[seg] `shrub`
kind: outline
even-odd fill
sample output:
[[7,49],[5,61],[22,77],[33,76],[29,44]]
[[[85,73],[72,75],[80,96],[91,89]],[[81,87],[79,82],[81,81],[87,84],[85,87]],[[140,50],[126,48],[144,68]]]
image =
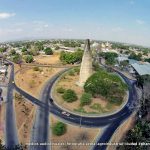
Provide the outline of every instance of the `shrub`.
[[77,96],[75,92],[73,90],[69,89],[65,91],[62,97],[63,97],[63,99],[67,102],[72,102],[77,100]]
[[52,49],[50,48],[46,48],[44,51],[46,55],[52,55],[53,53]]
[[91,100],[92,96],[90,93],[83,93],[83,94],[80,99],[80,104],[81,106],[88,105],[91,103],[92,99]]
[[25,58],[25,62],[28,63],[34,62],[33,61],[33,56],[31,55],[27,55]]
[[52,130],[53,134],[59,136],[63,135],[66,131],[66,129],[67,129],[65,124],[61,122],[57,122],[52,128]]
[[36,66],[32,69],[35,71],[40,71],[40,68]]
[[57,93],[63,94],[65,91],[65,89],[61,87],[60,87],[58,88],[57,89]]
[[70,70],[68,74],[71,76],[74,76],[75,74],[74,70],[71,70],[71,72]]

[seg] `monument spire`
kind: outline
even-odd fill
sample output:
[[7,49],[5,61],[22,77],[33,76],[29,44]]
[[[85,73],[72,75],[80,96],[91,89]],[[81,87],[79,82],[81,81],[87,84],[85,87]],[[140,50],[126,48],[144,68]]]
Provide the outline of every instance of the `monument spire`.
[[81,66],[80,71],[80,73],[78,85],[82,87],[84,86],[84,84],[88,78],[92,75],[92,60],[90,48],[90,41],[88,38],[85,42],[84,54],[83,54]]

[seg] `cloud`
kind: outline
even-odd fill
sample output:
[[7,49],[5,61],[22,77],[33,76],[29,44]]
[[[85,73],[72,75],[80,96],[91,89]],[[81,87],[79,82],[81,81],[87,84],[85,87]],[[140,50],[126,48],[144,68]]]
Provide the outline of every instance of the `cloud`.
[[120,27],[119,27],[112,28],[112,31],[115,32],[119,32],[123,31],[123,28]]
[[136,21],[137,24],[141,25],[145,24],[145,21],[138,19]]
[[0,13],[0,19],[6,19],[12,17],[16,15],[15,13],[7,13],[4,12]]
[[47,28],[50,26],[47,24],[45,24],[44,27]]

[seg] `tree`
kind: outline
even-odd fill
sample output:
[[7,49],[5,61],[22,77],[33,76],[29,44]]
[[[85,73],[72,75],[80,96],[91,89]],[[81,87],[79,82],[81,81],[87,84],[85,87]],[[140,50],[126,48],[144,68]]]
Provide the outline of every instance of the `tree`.
[[27,52],[27,50],[24,46],[21,51],[23,52]]
[[57,122],[52,128],[52,131],[54,135],[60,136],[64,134],[66,132],[67,128],[65,124],[61,122]]
[[27,55],[25,58],[25,62],[28,63],[34,62],[32,61],[34,60],[32,55]]
[[78,99],[76,94],[73,90],[69,89],[65,91],[62,97],[63,97],[64,101],[69,102],[69,103],[77,100]]
[[1,47],[0,50],[1,54],[2,53],[6,52],[6,48],[5,47]]
[[150,58],[147,58],[143,61],[148,62],[150,63]]
[[16,53],[16,51],[14,49],[10,51],[10,55],[15,55]]
[[59,50],[60,48],[61,47],[57,46],[56,45],[55,50]]
[[21,62],[21,55],[17,53],[16,53],[12,56],[12,60],[13,62],[19,64],[17,63]]
[[[124,140],[122,141],[125,143],[140,143],[144,142],[145,143],[149,143],[150,139],[150,122],[144,121],[137,121],[135,127],[133,129],[129,130]],[[149,150],[150,146],[148,145],[149,146],[145,145],[141,146],[142,145],[136,145],[136,147],[131,145],[130,147],[127,145],[121,145],[123,146],[116,148],[119,150],[119,149],[126,150],[126,149],[131,150]]]
[[130,59],[134,59],[138,61],[141,61],[142,57],[142,54],[140,53],[136,55],[133,51],[128,58]]
[[80,99],[80,104],[81,106],[88,105],[91,103],[92,99],[91,100],[92,96],[90,93],[83,93]]
[[46,55],[52,55],[53,53],[52,49],[50,48],[46,48],[44,51]]
[[110,65],[114,65],[116,63],[116,59],[118,56],[118,54],[113,52],[108,52],[104,53],[106,52],[103,52],[99,53],[100,56],[105,58],[106,62],[106,64]]

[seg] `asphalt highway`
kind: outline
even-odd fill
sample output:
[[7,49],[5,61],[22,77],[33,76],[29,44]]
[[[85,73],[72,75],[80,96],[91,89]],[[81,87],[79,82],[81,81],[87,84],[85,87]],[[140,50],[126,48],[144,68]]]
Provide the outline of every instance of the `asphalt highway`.
[[17,145],[19,144],[17,132],[16,121],[14,108],[13,101],[13,86],[12,82],[14,79],[14,70],[13,66],[12,66],[10,74],[10,77],[7,92],[8,90],[7,95],[6,111],[5,129],[5,144],[7,148],[13,148]]

